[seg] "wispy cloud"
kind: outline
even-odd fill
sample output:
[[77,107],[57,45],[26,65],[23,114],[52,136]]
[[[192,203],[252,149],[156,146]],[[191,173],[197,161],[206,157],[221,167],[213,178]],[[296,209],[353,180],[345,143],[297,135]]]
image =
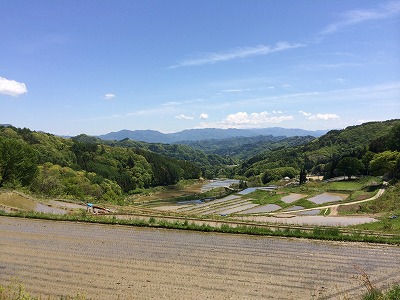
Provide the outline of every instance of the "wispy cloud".
[[351,88],[346,88],[323,91],[315,91],[295,93],[290,93],[273,96],[250,98],[234,101],[227,102],[227,106],[240,105],[263,105],[266,103],[280,103],[278,102],[295,104],[308,103],[321,103],[321,101],[328,102],[334,101],[335,103],[344,102],[348,102],[348,99],[353,99],[353,101],[360,101],[373,102],[380,105],[383,100],[377,101],[377,99],[393,99],[397,104],[400,93],[400,81],[396,82],[388,82],[370,86],[366,86]]
[[116,96],[117,95],[110,93],[106,93],[108,94],[105,94],[102,98],[106,100],[111,100],[115,98]]
[[196,103],[205,101],[202,99],[193,99],[193,100],[175,101],[171,101],[163,103],[162,106],[166,106],[168,107],[184,105]]
[[175,116],[176,119],[185,120],[193,120],[194,118],[193,116],[189,116],[182,114]]
[[222,90],[221,93],[234,93],[247,91],[251,91],[253,89],[224,89],[226,90]]
[[286,42],[280,42],[273,46],[261,45],[253,47],[241,47],[231,50],[225,52],[209,53],[204,54],[199,57],[191,59],[185,60],[177,64],[169,67],[174,68],[190,66],[197,66],[207,64],[214,64],[219,62],[228,61],[261,55],[266,55],[268,54],[305,46],[304,44],[295,43],[293,44]]
[[275,88],[274,86],[268,86],[268,87],[250,88],[245,88],[227,89],[222,90],[217,94],[228,93],[237,93],[253,91],[267,90],[271,90]]
[[329,25],[322,30],[321,34],[331,34],[341,30],[341,29],[364,22],[368,21],[388,18],[400,14],[400,1],[391,1],[393,2],[388,2],[381,6],[377,8],[368,10],[364,9],[356,10],[352,10],[344,13],[342,19]]
[[16,97],[23,94],[27,93],[27,89],[25,83],[18,82],[14,80],[10,80],[2,77],[0,77],[0,94],[2,94],[11,96]]

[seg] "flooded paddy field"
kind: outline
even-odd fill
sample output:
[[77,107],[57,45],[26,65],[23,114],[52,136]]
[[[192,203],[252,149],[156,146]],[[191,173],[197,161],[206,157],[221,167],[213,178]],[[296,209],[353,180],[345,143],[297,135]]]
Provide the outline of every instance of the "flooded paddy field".
[[326,203],[333,202],[341,201],[347,198],[348,196],[347,194],[329,193],[323,193],[316,196],[309,198],[308,200],[317,204],[322,204]]
[[361,282],[354,277],[360,275],[354,265],[365,269],[373,283],[380,287],[400,281],[400,247],[354,243],[323,242],[317,241],[182,231],[64,222],[60,222],[0,217],[0,284],[6,284],[12,278],[18,278],[30,292],[43,295],[74,295],[78,293],[94,299],[199,299],[199,295],[204,299],[341,299],[345,296],[355,300],[364,290]]

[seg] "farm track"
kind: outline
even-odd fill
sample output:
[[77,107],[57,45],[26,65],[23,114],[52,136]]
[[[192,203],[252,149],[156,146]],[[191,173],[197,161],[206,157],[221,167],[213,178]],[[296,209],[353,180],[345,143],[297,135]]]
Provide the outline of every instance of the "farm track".
[[359,275],[353,265],[364,267],[374,284],[380,286],[400,281],[400,247],[354,243],[337,243],[304,240],[194,232],[66,222],[60,222],[0,217],[0,283],[4,284],[12,278],[18,278],[30,292],[45,295],[74,295],[78,292],[94,299],[281,299],[337,299],[346,295],[356,299],[363,290],[361,282],[352,277]]

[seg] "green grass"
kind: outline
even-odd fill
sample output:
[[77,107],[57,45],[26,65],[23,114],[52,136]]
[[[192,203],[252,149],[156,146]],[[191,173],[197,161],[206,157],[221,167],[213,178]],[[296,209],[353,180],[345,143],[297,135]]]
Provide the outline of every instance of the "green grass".
[[400,237],[400,215],[395,219],[390,219],[391,215],[385,214],[384,216],[380,217],[378,222],[367,223],[353,226],[351,227],[354,228],[364,230],[370,230],[378,232],[386,233],[399,234]]
[[351,181],[342,181],[326,183],[326,189],[330,191],[352,191],[361,190],[364,186],[365,185],[364,182],[360,181],[353,180]]
[[319,205],[307,200],[306,198],[302,198],[289,204],[288,206],[301,206],[305,208],[315,208],[321,205]]
[[[400,236],[400,181],[392,186],[387,188],[384,194],[380,197],[378,199],[363,203],[360,204],[356,212],[359,214],[376,214],[380,215],[379,222],[368,223],[354,226],[354,228],[369,230],[373,230],[383,232],[394,233],[398,233]],[[391,219],[392,216],[397,216],[397,218]]]
[[248,198],[252,202],[256,204],[263,205],[270,204],[274,204],[278,205],[282,207],[286,205],[286,203],[282,201],[281,200],[282,197],[286,195],[287,194],[277,194],[274,192],[268,192],[260,190],[257,190],[253,192],[248,194],[244,197],[242,198]]
[[353,191],[346,200],[347,202],[351,201],[355,201],[367,199],[373,197],[377,192],[377,190],[372,191],[356,190],[358,191]]

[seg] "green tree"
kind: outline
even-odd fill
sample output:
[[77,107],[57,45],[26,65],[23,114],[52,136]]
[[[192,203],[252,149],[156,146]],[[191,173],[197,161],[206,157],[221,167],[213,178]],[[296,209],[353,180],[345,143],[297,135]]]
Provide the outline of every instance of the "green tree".
[[400,151],[400,123],[394,125],[388,135],[387,143],[390,150],[396,151]]
[[376,154],[370,163],[370,167],[372,174],[377,175],[386,176],[390,179],[395,178],[400,172],[400,152],[396,151],[384,151],[384,152]]
[[307,173],[305,169],[306,168],[302,168],[300,172],[300,178],[299,183],[302,184],[306,183],[307,179]]
[[261,177],[262,182],[265,184],[270,182],[273,181],[279,180],[285,177],[293,178],[298,175],[298,170],[292,167],[278,167],[280,168],[269,169],[265,171]]
[[349,179],[352,177],[350,176],[357,175],[364,168],[363,164],[360,160],[355,157],[344,157],[346,158],[341,159],[338,164],[336,168],[337,170]]
[[37,170],[36,162],[37,158],[36,154],[32,147],[28,145],[22,140],[9,139],[0,137],[0,187],[6,184],[16,185],[17,184],[28,185],[34,176]]
[[365,173],[363,174],[369,175],[370,173],[370,167],[369,169],[370,162],[373,158],[375,154],[376,153],[374,153],[370,151],[366,151],[366,152],[362,157],[361,159],[364,165],[364,167]]

